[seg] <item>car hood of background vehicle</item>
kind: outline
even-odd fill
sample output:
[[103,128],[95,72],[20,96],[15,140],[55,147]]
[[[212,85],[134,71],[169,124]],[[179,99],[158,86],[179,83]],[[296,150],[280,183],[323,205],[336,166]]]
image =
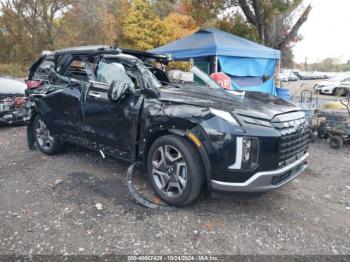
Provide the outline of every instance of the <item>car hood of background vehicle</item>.
[[321,81],[323,82],[319,82],[318,85],[321,86],[332,86],[341,84],[341,82],[337,81]]
[[232,112],[237,114],[270,120],[276,115],[301,110],[299,107],[283,99],[265,93],[255,92],[245,92],[244,96],[233,94],[223,89],[214,89],[202,87],[186,87],[178,88],[169,87],[161,89],[161,93],[160,100],[166,102],[170,102],[178,104],[184,104],[216,109]]

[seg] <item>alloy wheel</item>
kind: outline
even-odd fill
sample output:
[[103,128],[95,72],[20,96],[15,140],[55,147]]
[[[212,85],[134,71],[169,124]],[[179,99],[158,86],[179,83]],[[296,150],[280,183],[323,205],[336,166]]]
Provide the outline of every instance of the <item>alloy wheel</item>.
[[36,140],[40,147],[41,147],[46,150],[50,150],[53,144],[53,137],[51,136],[49,131],[46,125],[43,121],[42,119],[38,119],[37,124],[36,122],[35,130]]
[[188,172],[187,165],[182,155],[179,150],[172,146],[168,145],[164,145],[156,149],[152,158],[152,175],[156,186],[161,193],[168,197],[173,198],[179,197],[183,192],[187,186],[188,178]]

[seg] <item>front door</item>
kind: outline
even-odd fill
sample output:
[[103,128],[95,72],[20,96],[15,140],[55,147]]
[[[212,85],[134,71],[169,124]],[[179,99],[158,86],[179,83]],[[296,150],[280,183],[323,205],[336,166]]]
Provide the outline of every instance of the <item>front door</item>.
[[133,85],[137,84],[132,78],[132,76],[121,63],[108,63],[100,62],[96,71],[96,81],[92,82],[87,92],[84,105],[84,130],[91,146],[106,153],[129,161],[133,161],[135,157],[136,144],[138,131],[138,126],[140,110],[142,103],[142,97],[135,96],[131,93],[126,94],[125,98],[117,103],[112,103],[108,98],[108,92],[112,81],[117,80],[127,82]]

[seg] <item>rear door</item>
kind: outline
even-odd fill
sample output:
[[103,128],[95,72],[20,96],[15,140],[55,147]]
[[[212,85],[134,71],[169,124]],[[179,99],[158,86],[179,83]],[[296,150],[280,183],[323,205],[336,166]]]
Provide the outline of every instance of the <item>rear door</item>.
[[49,122],[52,126],[52,129],[67,137],[66,139],[74,140],[79,139],[83,139],[83,99],[85,91],[88,87],[89,81],[83,60],[85,58],[81,56],[70,56],[67,62],[68,65],[63,72],[63,78],[58,76],[55,83],[51,82],[50,84],[60,86],[59,90],[48,95],[44,98],[45,102],[48,106],[46,114]]

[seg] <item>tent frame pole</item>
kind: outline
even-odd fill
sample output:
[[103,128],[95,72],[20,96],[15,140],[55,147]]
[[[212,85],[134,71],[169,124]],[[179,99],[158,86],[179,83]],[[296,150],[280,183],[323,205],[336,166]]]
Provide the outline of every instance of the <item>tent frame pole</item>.
[[218,73],[218,58],[216,54],[214,58],[215,73]]

